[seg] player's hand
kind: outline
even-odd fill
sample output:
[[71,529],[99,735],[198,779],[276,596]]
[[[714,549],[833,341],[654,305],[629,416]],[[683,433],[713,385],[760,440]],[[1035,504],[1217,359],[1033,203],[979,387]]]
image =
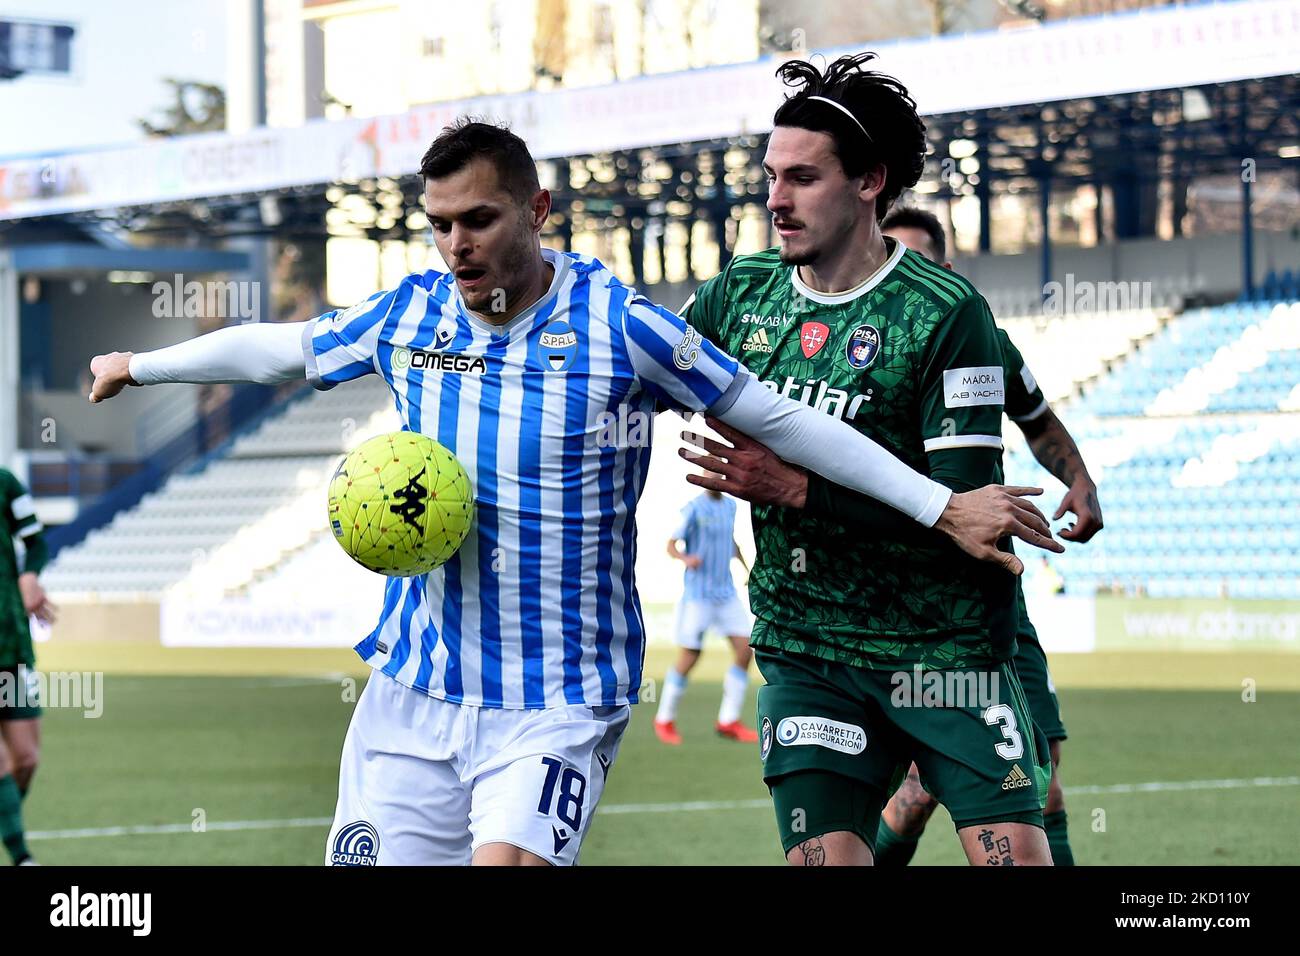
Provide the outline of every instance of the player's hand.
[[702,564],[702,558],[697,555],[686,554],[688,555],[683,555],[682,559],[688,569],[694,570],[699,568]]
[[1068,512],[1075,515],[1076,521],[1068,528],[1060,532],[1060,538],[1079,543],[1085,543],[1104,527],[1101,511],[1098,503],[1096,486],[1089,477],[1084,476],[1077,479],[1062,500],[1052,520],[1059,520]]
[[728,445],[690,431],[682,432],[683,440],[710,454],[706,455],[683,448],[678,452],[683,457],[722,477],[688,475],[687,480],[693,484],[758,504],[771,504],[803,509],[806,499],[808,479],[806,472],[785,462],[764,445],[713,418],[705,418],[706,423],[728,441]]
[[35,574],[29,572],[19,576],[18,583],[25,611],[29,615],[33,615],[46,624],[51,624],[55,621],[57,608],[49,599]]
[[946,534],[965,552],[976,558],[996,563],[1017,576],[1024,572],[1024,565],[1015,555],[997,550],[997,541],[1006,535],[1013,535],[1037,547],[1059,553],[1065,548],[1052,538],[1049,524],[1042,514],[1025,496],[1042,495],[1042,488],[1015,487],[990,485],[969,492],[954,494],[934,528]]
[[124,387],[140,385],[130,376],[129,363],[133,353],[129,352],[112,352],[107,354],[97,355],[91,360],[90,369],[94,379],[89,397],[90,403],[98,403],[117,395]]

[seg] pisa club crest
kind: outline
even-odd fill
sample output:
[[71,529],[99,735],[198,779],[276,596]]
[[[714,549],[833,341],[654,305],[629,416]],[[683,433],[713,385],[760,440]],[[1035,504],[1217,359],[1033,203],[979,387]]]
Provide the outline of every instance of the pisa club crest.
[[861,370],[865,369],[871,365],[879,350],[880,344],[880,334],[877,329],[870,325],[861,325],[850,334],[846,346],[846,358],[851,367]]
[[829,337],[829,327],[821,322],[810,321],[802,324],[800,331],[800,346],[805,358],[810,359],[824,346]]
[[567,370],[572,365],[577,353],[577,335],[566,322],[558,319],[549,323],[541,334],[537,348],[539,361],[546,370],[558,372]]

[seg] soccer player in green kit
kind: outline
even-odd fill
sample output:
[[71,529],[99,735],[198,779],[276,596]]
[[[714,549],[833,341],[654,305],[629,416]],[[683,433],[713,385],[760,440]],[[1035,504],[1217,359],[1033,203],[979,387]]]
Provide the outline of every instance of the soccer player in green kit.
[[[929,788],[949,810],[971,863],[1050,865],[1041,811],[1048,778],[1048,742],[1035,728],[1011,662],[1015,625],[1015,558],[982,569],[936,539],[906,532],[843,488],[807,482],[801,490],[763,475],[764,449],[722,425],[728,445],[688,434],[709,455],[686,455],[724,478],[691,477],[692,482],[752,501],[757,555],[750,580],[756,659],[767,684],[759,690],[760,751],[787,860],[796,865],[871,864],[881,808],[900,764],[916,761]],[[882,236],[879,225],[893,200],[920,178],[926,150],[924,129],[911,98],[897,80],[863,69],[872,53],[838,58],[823,73],[809,63],[789,60],[777,72],[795,91],[777,110],[764,161],[779,248],[736,259],[701,287],[683,310],[694,327],[739,358],[771,388],[850,423],[915,468],[959,492],[989,483],[998,470],[1005,389],[1001,349],[987,304],[967,281]],[[937,672],[954,686],[994,688],[936,706],[900,705],[897,688],[916,669]]]
[[[1022,430],[1036,459],[1069,489],[1054,517],[1058,519],[1070,511],[1076,516],[1073,526],[1061,532],[1062,538],[1084,544],[1104,527],[1095,485],[1072,436],[1052,410],[1022,356],[1005,331],[997,329],[1003,351],[1007,415]],[[1015,663],[1034,721],[1049,740],[1052,774],[1043,817],[1054,866],[1074,865],[1069,844],[1064,796],[1059,780],[1060,745],[1067,737],[1045,655],[1025,606],[1023,588],[1017,583],[1019,617]],[[876,845],[876,865],[899,866],[908,864],[937,802],[924,788],[913,765],[899,789],[892,795],[882,814]],[[891,211],[882,224],[882,233],[904,243],[910,249],[947,268],[945,235],[941,224],[932,214],[920,209],[904,208]]]
[[[21,808],[38,762],[40,705],[35,698],[34,652],[29,627],[29,614],[50,623],[55,613],[37,578],[47,559],[47,549],[31,496],[14,475],[0,467],[0,521],[7,536],[0,550],[0,838],[15,865],[29,865],[34,862],[25,842]],[[20,574],[13,540],[21,540],[26,552]]]

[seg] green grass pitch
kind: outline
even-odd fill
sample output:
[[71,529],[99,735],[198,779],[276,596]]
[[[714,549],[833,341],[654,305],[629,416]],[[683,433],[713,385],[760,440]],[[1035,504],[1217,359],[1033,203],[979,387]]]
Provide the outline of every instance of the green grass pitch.
[[[359,693],[365,670],[346,652],[214,651],[68,644],[40,648],[43,669],[105,669],[103,716],[93,720],[67,709],[50,710],[44,722],[43,763],[25,810],[33,851],[46,864],[319,864],[334,802],[338,754],[352,707],[345,681],[350,674]],[[1112,654],[1062,656],[1052,660],[1069,730],[1062,769],[1076,860],[1082,864],[1294,864],[1300,861],[1300,765],[1293,735],[1300,722],[1300,655]],[[727,653],[713,645],[688,690],[678,724],[686,740],[680,749],[661,746],[651,732],[652,704],[638,706],[582,854],[584,864],[781,864],[782,858],[754,747],[719,739],[711,732]],[[919,848],[916,864],[959,864],[963,859],[948,819],[940,810]],[[647,676],[661,678],[672,651],[655,648],[647,663]],[[1252,680],[1256,700],[1244,702],[1241,682]]]

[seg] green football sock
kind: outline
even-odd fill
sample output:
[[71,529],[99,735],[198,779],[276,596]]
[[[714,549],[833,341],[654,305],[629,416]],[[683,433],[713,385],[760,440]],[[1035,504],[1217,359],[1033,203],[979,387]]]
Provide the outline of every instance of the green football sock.
[[1052,860],[1054,866],[1071,866],[1075,865],[1068,840],[1066,811],[1062,810],[1044,815],[1044,823]]
[[16,782],[11,774],[0,778],[0,837],[15,864],[20,862],[30,856],[25,841],[21,811],[21,799]]
[[920,834],[910,837],[904,837],[894,832],[886,823],[882,815],[876,836],[875,865],[887,867],[903,867],[908,865],[916,851]]

